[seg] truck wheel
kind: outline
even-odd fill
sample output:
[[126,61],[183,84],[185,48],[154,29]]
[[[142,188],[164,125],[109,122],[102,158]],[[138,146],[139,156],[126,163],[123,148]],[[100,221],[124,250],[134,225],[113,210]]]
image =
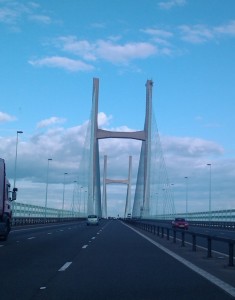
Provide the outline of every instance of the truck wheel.
[[2,240],[5,241],[7,240],[9,232],[10,232],[10,224],[8,220],[5,227],[5,231],[4,229],[5,232],[1,237]]

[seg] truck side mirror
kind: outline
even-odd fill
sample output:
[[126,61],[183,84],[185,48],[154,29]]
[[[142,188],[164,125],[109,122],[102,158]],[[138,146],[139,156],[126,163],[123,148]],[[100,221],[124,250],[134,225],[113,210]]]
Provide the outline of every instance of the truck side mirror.
[[16,199],[16,192],[13,188],[12,197],[11,201],[17,200]]
[[17,192],[18,190],[19,189],[15,187],[14,189],[13,187],[13,192]]

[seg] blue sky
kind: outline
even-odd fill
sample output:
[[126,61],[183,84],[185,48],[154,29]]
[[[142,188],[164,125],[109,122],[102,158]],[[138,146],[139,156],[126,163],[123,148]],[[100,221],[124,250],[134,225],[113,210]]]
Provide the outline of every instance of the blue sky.
[[[143,0],[136,1],[128,0],[44,1],[10,1],[0,0],[0,105],[0,149],[1,157],[5,158],[9,166],[9,177],[13,179],[16,131],[21,129],[24,133],[20,136],[17,178],[19,189],[19,201],[33,202],[31,193],[34,193],[34,202],[42,204],[45,192],[45,171],[48,157],[52,157],[49,197],[52,205],[56,206],[56,193],[52,188],[52,183],[59,191],[63,172],[69,171],[71,183],[76,176],[78,149],[81,145],[85,124],[89,117],[91,107],[92,77],[98,77],[100,81],[99,108],[101,125],[110,129],[117,130],[124,127],[130,130],[142,130],[144,121],[145,99],[145,84],[147,79],[154,80],[153,105],[165,155],[170,181],[174,182],[176,207],[180,210],[184,209],[183,180],[184,176],[190,176],[191,209],[205,209],[208,170],[204,170],[203,177],[196,170],[210,162],[212,166],[214,183],[218,188],[214,192],[214,208],[234,208],[235,193],[232,188],[235,177],[234,167],[235,145],[233,134],[235,123],[234,119],[235,97],[235,2],[231,0],[167,0],[163,1]],[[124,209],[123,201],[110,203],[110,212],[116,214]],[[121,139],[118,143],[123,146],[123,156],[131,154]],[[104,147],[107,152],[113,146],[112,141]],[[198,188],[205,193],[196,194]],[[124,168],[119,174],[126,174]]]

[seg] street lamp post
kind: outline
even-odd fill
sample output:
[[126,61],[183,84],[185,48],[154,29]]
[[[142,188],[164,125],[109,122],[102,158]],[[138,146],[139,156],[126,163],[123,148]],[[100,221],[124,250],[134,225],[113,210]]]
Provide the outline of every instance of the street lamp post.
[[188,216],[188,177],[187,176],[185,177],[186,181],[186,219]]
[[18,143],[18,134],[22,134],[24,132],[22,131],[17,131],[16,147],[15,159],[15,163],[14,176],[14,183],[13,188],[15,188],[16,184],[16,175],[17,161],[17,157]]
[[47,201],[48,187],[48,181],[49,167],[49,162],[52,161],[52,158],[49,158],[48,160],[47,169],[46,184],[46,190],[45,205],[45,220],[47,216]]
[[206,165],[209,166],[209,221],[211,221],[211,164],[209,163]]
[[86,208],[85,203],[86,195],[87,191],[85,189],[84,194],[84,213],[85,215]]
[[173,212],[173,216],[175,214],[174,203],[174,183],[171,183],[172,191],[172,202]]
[[74,215],[74,207],[75,193],[76,185],[77,181],[74,181],[73,197],[72,200],[72,218]]
[[80,190],[79,203],[79,208],[78,209],[80,214],[80,208],[82,205],[82,192],[83,188],[81,185]]
[[62,210],[62,217],[63,219],[64,211],[64,203],[65,189],[65,176],[69,173],[65,172],[64,174],[63,189],[63,195]]
[[159,213],[158,210],[158,193],[156,193],[156,215],[157,217]]

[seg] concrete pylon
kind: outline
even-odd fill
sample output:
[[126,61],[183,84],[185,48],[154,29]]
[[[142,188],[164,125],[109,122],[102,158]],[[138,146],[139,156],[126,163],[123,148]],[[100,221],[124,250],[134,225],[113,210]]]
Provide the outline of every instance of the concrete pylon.
[[126,179],[111,179],[107,178],[107,155],[105,155],[104,158],[104,163],[103,182],[103,188],[102,207],[102,216],[105,218],[107,218],[107,192],[106,185],[109,184],[123,184],[127,185],[127,190],[126,201],[125,205],[124,218],[126,218],[129,212],[130,214],[131,212],[131,183],[132,163],[132,156],[129,156],[129,161],[128,178]]
[[146,216],[149,211],[150,180],[150,171],[151,149],[151,134],[152,112],[152,89],[153,83],[150,79],[146,83],[146,111],[144,129],[143,131],[127,132],[109,131],[98,128],[98,107],[99,85],[99,79],[94,77],[93,82],[92,104],[91,125],[90,154],[89,181],[88,190],[88,206],[87,210],[88,214],[96,213],[100,216],[102,215],[101,204],[100,176],[99,157],[99,148],[98,139],[116,138],[133,139],[142,141],[141,153],[140,157],[137,180],[133,209],[133,216],[140,216],[143,211]]

